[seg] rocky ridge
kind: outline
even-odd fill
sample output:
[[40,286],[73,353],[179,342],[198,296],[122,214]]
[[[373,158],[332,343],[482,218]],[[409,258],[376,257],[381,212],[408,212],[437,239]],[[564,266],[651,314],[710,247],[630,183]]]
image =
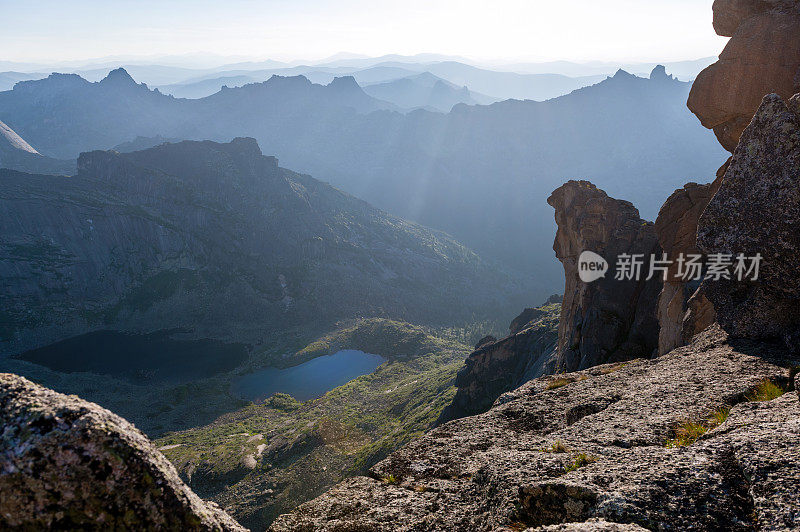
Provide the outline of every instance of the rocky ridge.
[[42,155],[4,122],[0,121],[0,168],[10,168],[32,172],[59,174],[70,174],[74,172],[75,166],[74,161],[64,161],[51,158]]
[[475,347],[456,376],[455,384],[458,389],[451,404],[444,409],[439,417],[437,424],[458,418],[485,412],[489,409],[497,398],[504,393],[514,389],[531,379],[552,371],[558,336],[558,319],[561,306],[557,303],[548,303],[541,307],[525,309],[509,326],[510,334],[505,338],[498,340],[492,337],[483,338]]
[[0,449],[0,529],[76,529],[91,530],[164,529],[208,531],[241,531],[245,530],[215,504],[204,502],[181,481],[174,467],[141,432],[125,420],[98,406],[73,396],[59,394],[12,374],[0,374],[0,424],[3,428]]

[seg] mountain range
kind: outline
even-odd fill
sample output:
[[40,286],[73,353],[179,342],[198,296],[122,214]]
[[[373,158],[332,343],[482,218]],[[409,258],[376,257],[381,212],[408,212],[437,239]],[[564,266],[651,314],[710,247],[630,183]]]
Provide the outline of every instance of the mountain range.
[[0,281],[3,285],[0,342],[1,353],[16,353],[101,329],[127,333],[180,332],[183,338],[211,339],[254,346],[270,341],[272,332],[300,325],[323,328],[337,320],[365,315],[412,319],[418,323],[450,323],[457,315],[466,320],[500,311],[513,299],[510,280],[451,237],[396,218],[315,179],[279,167],[275,158],[263,156],[255,140],[240,138],[226,144],[187,141],[124,154],[111,151],[84,152],[78,159],[78,174],[72,177],[28,174],[9,170],[0,170],[0,224],[4,228],[0,240]]
[[684,106],[691,85],[671,78],[662,67],[645,79],[621,71],[601,83],[546,102],[508,100],[490,105],[457,105],[447,114],[418,110],[407,114],[394,111],[394,105],[370,96],[350,77],[339,78],[323,87],[301,76],[287,77],[274,76],[265,82],[227,89],[198,100],[177,99],[137,83],[123,69],[114,70],[100,82],[91,83],[75,75],[53,75],[44,80],[21,82],[12,91],[0,92],[0,117],[43,154],[70,159],[82,151],[110,148],[140,137],[227,140],[242,135],[251,136],[290,167],[321,178],[396,215],[446,231],[475,250],[527,275],[529,300],[543,299],[556,290],[562,275],[550,252],[553,223],[550,213],[537,207],[566,177],[588,178],[612,194],[625,195],[639,206],[645,218],[654,218],[662,198],[688,180],[709,182],[724,154],[710,133],[701,126]]
[[[275,74],[285,76],[303,75],[315,83],[327,84],[335,77],[351,75],[362,85],[391,82],[423,74],[433,74],[460,88],[465,85],[473,92],[486,93],[492,102],[509,98],[541,100],[565,94],[580,87],[596,83],[621,68],[638,75],[645,75],[655,67],[655,63],[617,63],[596,61],[585,63],[558,61],[535,63],[493,63],[477,62],[461,57],[430,54],[407,56],[393,54],[379,57],[339,54],[322,60],[285,62],[270,60],[263,61],[227,62],[208,54],[197,58],[185,56],[139,59],[127,57],[43,64],[16,63],[0,61],[0,90],[9,90],[19,81],[42,79],[48,76],[44,72],[74,73],[90,81],[101,81],[111,69],[121,65],[136,79],[177,97],[198,98],[210,95],[220,90],[222,86],[234,87],[263,81]],[[665,63],[668,70],[683,80],[690,80],[717,58],[703,59]]]

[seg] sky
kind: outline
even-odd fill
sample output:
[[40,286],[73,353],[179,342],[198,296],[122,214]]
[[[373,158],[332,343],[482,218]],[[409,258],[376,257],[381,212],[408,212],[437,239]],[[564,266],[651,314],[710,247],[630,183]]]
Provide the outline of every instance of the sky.
[[0,0],[0,61],[49,62],[116,56],[152,56],[206,53],[252,59],[315,60],[343,52],[367,55],[434,53],[460,56],[485,61],[673,61],[718,55],[726,42],[712,30],[712,0],[413,0],[215,0],[69,0]]

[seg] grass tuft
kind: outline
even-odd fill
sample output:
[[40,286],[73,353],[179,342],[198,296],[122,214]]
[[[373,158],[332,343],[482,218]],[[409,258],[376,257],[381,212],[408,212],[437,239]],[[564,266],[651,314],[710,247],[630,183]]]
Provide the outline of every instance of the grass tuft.
[[627,366],[630,362],[626,362],[624,363],[618,364],[611,367],[605,368],[601,370],[601,374],[606,375],[617,371],[622,369]]
[[558,440],[549,447],[542,449],[542,452],[551,453],[565,453],[570,452],[571,449],[567,446],[560,440]]
[[705,422],[687,421],[683,422],[676,428],[674,437],[665,443],[665,447],[670,448],[677,448],[687,446],[693,444],[709,431],[725,422],[729,416],[730,412],[730,407],[725,407],[714,412]]
[[393,485],[397,485],[400,483],[400,479],[391,474],[388,475],[381,478],[382,481],[386,484]]
[[567,473],[571,472],[595,462],[599,459],[591,455],[582,452],[575,455],[572,461],[564,466],[565,470]]
[[546,387],[546,390],[550,390],[559,388],[567,385],[571,383],[572,381],[563,377],[559,377],[549,381]]
[[786,392],[783,388],[768,380],[765,380],[756,387],[751,393],[746,396],[747,401],[756,402],[770,401],[779,397]]
[[711,416],[710,420],[714,427],[718,426],[725,422],[728,418],[730,414],[730,409],[728,406],[717,411]]

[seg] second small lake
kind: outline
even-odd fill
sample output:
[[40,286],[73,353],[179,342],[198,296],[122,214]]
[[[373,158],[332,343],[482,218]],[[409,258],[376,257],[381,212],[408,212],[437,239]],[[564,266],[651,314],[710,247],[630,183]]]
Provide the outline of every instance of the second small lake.
[[232,388],[235,394],[247,400],[263,400],[276,393],[284,393],[289,394],[299,401],[304,401],[322,396],[328,391],[344,384],[356,377],[371,373],[386,360],[381,356],[354,350],[342,350],[332,355],[321,356],[299,365],[283,369],[273,368],[266,368],[241,377],[233,383]]

